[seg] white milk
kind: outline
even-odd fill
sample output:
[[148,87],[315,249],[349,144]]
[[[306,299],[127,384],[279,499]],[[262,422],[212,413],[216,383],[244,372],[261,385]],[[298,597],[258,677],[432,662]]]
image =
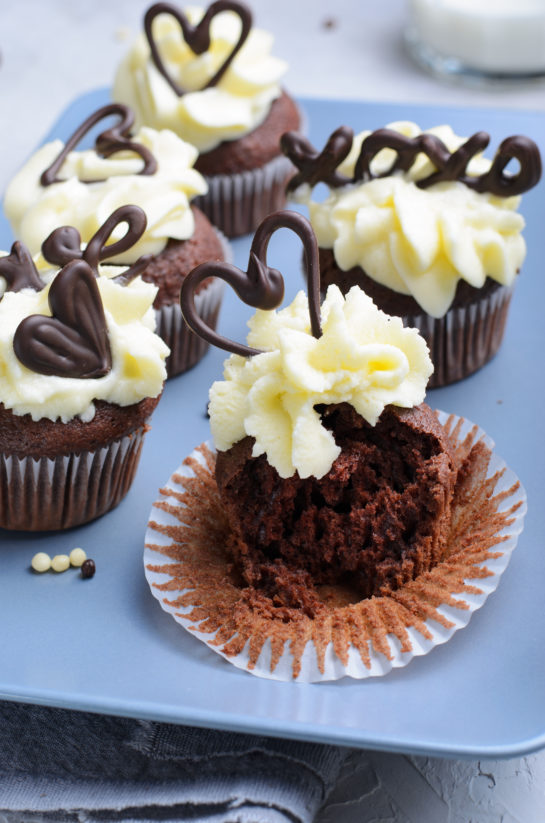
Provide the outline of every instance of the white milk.
[[409,0],[413,33],[421,44],[437,52],[441,58],[453,58],[461,63],[462,67],[487,74],[529,74],[545,72],[545,0]]

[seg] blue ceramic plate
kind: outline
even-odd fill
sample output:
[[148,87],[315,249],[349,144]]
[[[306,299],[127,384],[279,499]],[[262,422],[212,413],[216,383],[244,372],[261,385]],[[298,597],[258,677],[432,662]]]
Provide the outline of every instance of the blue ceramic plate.
[[[0,624],[2,628],[2,653],[0,661],[0,698],[194,725],[387,750],[458,756],[511,757],[545,746],[545,622],[543,618],[545,511],[544,437],[542,424],[545,281],[542,269],[545,256],[545,198],[543,184],[523,198],[528,256],[516,290],[503,347],[495,359],[477,374],[459,384],[428,393],[429,404],[477,422],[495,441],[497,451],[526,486],[529,512],[516,550],[497,590],[463,632],[457,632],[448,643],[383,678],[315,684],[284,683],[259,679],[238,670],[182,629],[155,603],[144,577],[142,558],[147,519],[158,489],[193,447],[209,437],[206,409],[208,386],[221,375],[222,352],[212,350],[192,371],[169,382],[153,419],[134,486],[119,507],[95,523],[59,535],[0,532]],[[357,130],[379,127],[394,120],[413,119],[425,128],[448,121],[460,135],[488,129],[494,148],[507,134],[524,133],[534,138],[545,153],[545,120],[542,113],[315,100],[302,100],[312,141],[321,146],[331,131],[343,122]],[[97,563],[95,578],[83,582],[75,572],[37,576],[28,569],[34,552],[66,553],[81,545]],[[269,259],[288,279],[287,300],[302,286],[298,241],[285,233],[271,241]],[[77,99],[63,114],[50,135],[66,138],[86,115],[107,101],[107,91],[99,90]],[[221,328],[225,335],[243,340],[248,310],[227,292],[221,315]],[[236,262],[245,268],[250,240],[245,237],[234,244]],[[7,249],[12,239],[5,221],[0,224],[0,248]]]

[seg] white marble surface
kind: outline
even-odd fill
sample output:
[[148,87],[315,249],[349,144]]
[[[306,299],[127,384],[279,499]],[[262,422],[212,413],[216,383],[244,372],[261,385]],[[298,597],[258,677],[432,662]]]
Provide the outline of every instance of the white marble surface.
[[[318,96],[393,101],[438,102],[480,107],[493,106],[545,110],[545,86],[541,82],[523,87],[473,88],[442,84],[411,64],[402,47],[402,33],[406,10],[404,0],[279,0],[251,0],[257,22],[276,34],[276,53],[290,61],[289,88],[296,95]],[[3,114],[0,120],[0,190],[44,135],[67,104],[84,91],[109,84],[116,65],[130,37],[138,28],[148,0],[20,0],[16,3],[0,3],[0,84]],[[539,823],[545,822],[545,753],[504,761],[455,761],[379,753],[359,752],[350,757],[337,786],[316,823]]]

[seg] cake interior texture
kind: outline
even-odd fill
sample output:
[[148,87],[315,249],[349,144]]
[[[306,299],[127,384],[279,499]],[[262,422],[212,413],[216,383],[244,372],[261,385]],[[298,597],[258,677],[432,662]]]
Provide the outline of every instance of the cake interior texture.
[[317,608],[326,586],[346,586],[355,600],[391,592],[442,560],[450,517],[450,508],[457,474],[451,442],[432,411],[424,403],[410,410],[387,406],[374,428],[347,403],[317,408],[342,451],[327,474],[321,478],[280,477],[264,456],[252,457],[253,438],[247,437],[216,457],[216,482],[233,532],[229,547],[235,567],[247,585],[267,594],[276,604],[302,608],[311,615]]

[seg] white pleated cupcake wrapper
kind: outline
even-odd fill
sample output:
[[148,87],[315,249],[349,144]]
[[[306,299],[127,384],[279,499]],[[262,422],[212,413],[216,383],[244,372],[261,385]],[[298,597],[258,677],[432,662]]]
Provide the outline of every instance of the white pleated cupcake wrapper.
[[260,167],[252,170],[230,175],[224,174],[205,176],[209,191],[193,201],[223,233],[228,237],[236,237],[254,232],[258,225],[268,214],[284,207],[286,203],[285,188],[288,180],[295,172],[290,160],[282,154]]
[[[206,353],[209,347],[209,343],[192,331],[184,321],[179,302],[173,304],[165,305],[155,310],[156,320],[156,332],[170,348],[170,354],[166,362],[167,378],[173,377],[188,370],[198,363]],[[224,282],[214,277],[207,285],[194,295],[196,312],[212,330],[216,327],[224,290]],[[229,263],[233,262],[233,252],[230,244],[224,235],[216,229],[217,234],[222,245],[224,261]]]
[[497,353],[503,338],[507,315],[514,288],[513,285],[499,287],[474,303],[451,309],[442,318],[434,318],[426,314],[410,315],[402,317],[404,325],[418,328],[428,345],[434,368],[434,372],[428,384],[428,388],[444,386],[465,378],[482,367]]
[[142,428],[96,450],[54,458],[22,458],[0,455],[0,527],[13,530],[36,531],[63,529],[83,524],[100,516],[116,506],[128,492],[134,478],[146,429]]
[[[494,443],[483,430],[463,418],[438,412],[439,420],[443,425],[448,419],[461,425],[457,442],[462,442],[471,431],[475,430],[474,442],[482,440],[491,452],[487,478],[499,473],[492,496],[507,493],[497,511],[517,510],[510,516],[511,523],[498,534],[503,539],[492,550],[498,557],[476,564],[476,568],[486,567],[491,574],[484,578],[467,578],[465,582],[476,587],[481,592],[450,594],[468,607],[458,608],[445,604],[438,607],[436,611],[453,624],[448,628],[431,619],[426,620],[425,624],[430,636],[426,637],[412,626],[407,627],[411,650],[402,652],[400,640],[393,634],[387,635],[391,658],[376,652],[370,641],[368,646],[370,666],[365,665],[358,650],[351,645],[348,652],[348,664],[344,664],[335,653],[331,641],[326,648],[324,671],[319,671],[315,647],[311,641],[307,642],[301,660],[301,670],[295,679],[292,672],[293,657],[288,643],[274,670],[270,671],[271,651],[270,639],[266,641],[255,666],[249,667],[248,641],[242,652],[234,656],[224,654],[221,649],[213,645],[214,634],[199,631],[195,619],[186,617],[183,609],[172,603],[183,591],[168,591],[168,598],[158,587],[173,579],[167,574],[156,572],[152,567],[169,561],[164,555],[151,549],[149,545],[168,546],[173,542],[170,538],[153,527],[153,522],[165,526],[179,526],[179,519],[157,506],[165,502],[177,507],[181,505],[175,497],[169,496],[169,492],[182,493],[183,489],[175,479],[176,474],[188,477],[195,476],[190,466],[182,464],[171,477],[164,488],[165,496],[153,505],[148,526],[144,556],[145,575],[152,593],[165,611],[172,615],[177,622],[216,653],[222,655],[229,663],[260,677],[282,681],[315,682],[336,680],[346,676],[357,679],[385,675],[393,669],[406,666],[413,658],[427,654],[435,647],[448,641],[455,632],[467,626],[473,613],[483,605],[489,596],[498,586],[500,578],[507,566],[522,530],[527,507],[525,491],[515,475],[493,450]],[[194,451],[191,456],[204,466],[204,460],[199,451]]]

